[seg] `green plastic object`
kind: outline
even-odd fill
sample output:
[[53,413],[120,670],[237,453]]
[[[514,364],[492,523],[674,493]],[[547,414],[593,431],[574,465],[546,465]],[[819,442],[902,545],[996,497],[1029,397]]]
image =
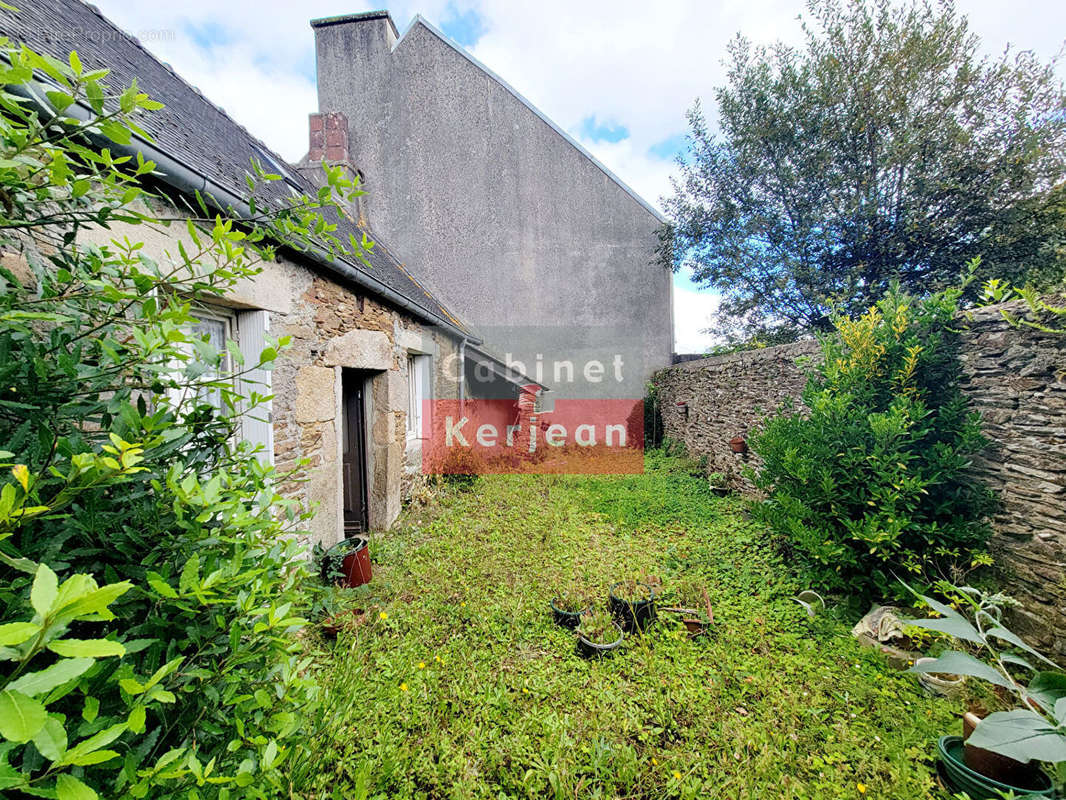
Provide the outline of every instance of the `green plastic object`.
[[1013,796],[1020,799],[1029,797],[1038,798],[1044,797],[1053,798],[1055,794],[1050,777],[1040,770],[1034,770],[1033,777],[1034,786],[1024,788],[1003,783],[983,775],[967,767],[964,762],[964,747],[962,738],[958,736],[943,736],[938,741],[938,752],[943,776],[954,791],[965,792],[974,800],[999,800],[1008,792],[1014,792]]

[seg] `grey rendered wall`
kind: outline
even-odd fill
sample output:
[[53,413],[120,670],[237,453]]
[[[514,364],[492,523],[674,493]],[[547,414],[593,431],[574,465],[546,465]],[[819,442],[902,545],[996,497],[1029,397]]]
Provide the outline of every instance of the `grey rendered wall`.
[[[651,264],[659,219],[501,84],[418,20],[397,44],[389,20],[378,16],[316,27],[319,109],[344,112],[349,119],[351,160],[366,174],[370,223],[404,259],[414,275],[471,323],[501,357],[510,353],[534,377],[539,354],[543,380],[560,396],[641,397],[643,384],[653,371],[669,364],[672,345],[671,282],[669,272]],[[620,383],[612,365],[599,382],[585,382],[582,368],[590,359],[613,365],[615,354],[623,357]],[[574,361],[575,382],[556,382],[553,365],[558,360]]]

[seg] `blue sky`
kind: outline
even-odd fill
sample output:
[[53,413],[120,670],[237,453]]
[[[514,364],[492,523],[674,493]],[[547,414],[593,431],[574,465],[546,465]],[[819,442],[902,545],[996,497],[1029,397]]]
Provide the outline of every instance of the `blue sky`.
[[[685,148],[685,112],[698,97],[714,124],[713,88],[724,81],[723,57],[728,40],[741,31],[758,43],[799,42],[804,0],[662,0],[653,6],[637,0],[540,0],[534,4],[505,0],[405,0],[386,3],[401,33],[419,13],[517,89],[653,205],[669,192],[675,156]],[[313,37],[308,22],[312,18],[377,9],[382,5],[368,0],[230,0],[190,0],[167,4],[128,0],[94,0],[100,9],[286,159],[297,160],[307,151],[307,114],[317,110]],[[1048,58],[1061,50],[1066,32],[1066,3],[1035,0],[958,0],[958,8],[967,15],[989,54],[998,54],[1009,43]],[[696,289],[684,275],[675,280],[676,347],[682,351],[698,350],[714,340],[698,331],[710,325],[717,297]]]

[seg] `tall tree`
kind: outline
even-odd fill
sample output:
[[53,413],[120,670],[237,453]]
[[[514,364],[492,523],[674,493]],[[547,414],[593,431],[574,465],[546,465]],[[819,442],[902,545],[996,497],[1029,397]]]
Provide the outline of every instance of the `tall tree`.
[[921,295],[956,281],[968,260],[981,255],[983,271],[1024,283],[1029,275],[1045,280],[1066,275],[1063,227],[1066,216],[1066,94],[1052,63],[1043,63],[1031,53],[1007,51],[996,60],[979,55],[980,42],[951,2],[895,4],[889,0],[810,0],[803,47],[756,47],[740,35],[729,45],[728,83],[714,92],[720,117],[713,132],[698,103],[690,111],[689,151],[667,204],[671,219],[674,268],[691,269],[694,280],[723,294],[720,317],[727,328],[748,335],[770,332],[785,337],[826,326],[832,302],[854,312],[880,299],[894,278],[907,290]]

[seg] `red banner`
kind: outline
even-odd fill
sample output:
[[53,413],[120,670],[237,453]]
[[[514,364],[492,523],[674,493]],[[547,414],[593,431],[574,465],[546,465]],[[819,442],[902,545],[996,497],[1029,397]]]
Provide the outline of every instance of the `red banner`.
[[422,420],[422,465],[424,474],[501,474],[505,473],[608,474],[635,474],[643,472],[643,401],[639,399],[558,399],[550,411],[536,412],[528,401],[481,399],[477,400],[433,400],[424,402]]

